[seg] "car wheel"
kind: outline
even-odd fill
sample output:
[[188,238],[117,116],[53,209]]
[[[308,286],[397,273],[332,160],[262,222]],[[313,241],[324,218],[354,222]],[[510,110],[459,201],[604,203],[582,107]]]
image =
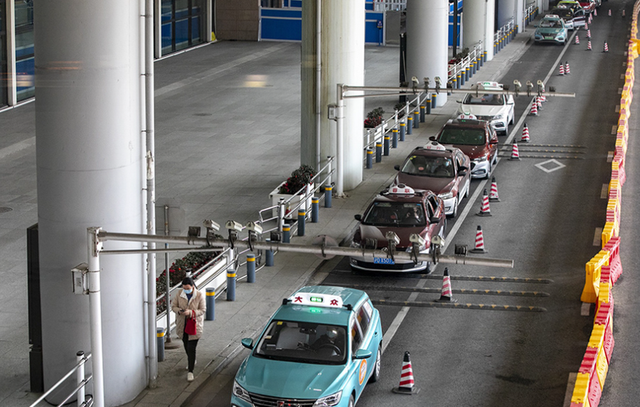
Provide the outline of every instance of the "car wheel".
[[373,372],[369,380],[370,383],[374,383],[378,381],[380,377],[381,365],[381,347],[379,346],[378,348],[375,362]]
[[458,208],[459,201],[457,197],[456,199],[453,210],[452,214],[450,216],[451,218],[455,218],[457,216]]
[[349,407],[353,407],[355,406],[355,402],[353,394],[351,394],[349,399],[348,406]]

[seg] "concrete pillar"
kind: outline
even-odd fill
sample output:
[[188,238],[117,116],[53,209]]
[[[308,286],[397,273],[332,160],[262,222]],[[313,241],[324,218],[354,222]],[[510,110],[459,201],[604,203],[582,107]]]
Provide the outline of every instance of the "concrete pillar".
[[495,0],[482,1],[470,0],[465,0],[463,6],[464,6],[463,21],[462,25],[465,26],[463,48],[471,48],[480,41],[483,41],[484,50],[487,51],[487,60],[493,59],[493,34],[495,10]]
[[525,9],[526,5],[524,0],[516,0],[515,19],[515,23],[518,27],[517,33],[522,33],[525,29]]
[[[35,104],[38,211],[41,282],[43,353],[45,389],[51,386],[76,364],[76,351],[90,352],[89,297],[71,293],[70,268],[87,261],[87,227],[98,226],[113,232],[144,233],[143,199],[144,175],[141,127],[141,87],[140,2],[125,0],[68,0],[60,2],[43,2],[34,8],[36,56],[35,86],[38,97]],[[123,405],[136,397],[146,386],[145,347],[144,292],[145,270],[141,255],[116,255],[101,257],[101,280],[105,406]],[[140,244],[107,242],[105,248],[139,248]],[[59,403],[61,391],[47,401]],[[86,393],[93,393],[90,383]]]
[[[365,0],[321,0],[321,62],[322,68],[320,90],[320,149],[321,165],[325,164],[326,156],[336,156],[336,123],[327,119],[327,105],[337,103],[337,84],[341,83],[352,86],[364,86],[364,38]],[[301,102],[301,163],[315,165],[317,159],[316,134],[316,71],[317,5],[316,1],[302,1],[302,37]],[[364,144],[363,139],[364,99],[349,99],[345,101],[344,118],[343,174],[344,190],[352,189],[362,182],[363,174]]]
[[486,60],[491,61],[494,55],[493,46],[493,42],[495,31],[495,5],[496,0],[486,0],[486,6],[485,13],[486,13],[484,31],[485,46],[485,50],[487,53]]
[[[449,5],[448,0],[433,0],[428,2],[421,0],[407,0],[407,15],[406,19],[407,33],[407,71],[409,80],[413,75],[422,83],[424,77],[430,77],[430,86],[435,86],[434,77],[440,76],[443,86],[447,81],[448,41],[448,15]],[[447,100],[446,92],[441,92],[437,98],[437,106],[442,106]]]
[[516,2],[519,0],[497,0],[497,9],[498,17],[497,21],[498,23],[498,27],[496,27],[496,30],[505,25],[510,20],[516,18]]

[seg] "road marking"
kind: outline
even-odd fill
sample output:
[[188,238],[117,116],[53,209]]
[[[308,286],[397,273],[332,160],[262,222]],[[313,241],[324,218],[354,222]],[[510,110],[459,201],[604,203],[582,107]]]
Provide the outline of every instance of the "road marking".
[[581,316],[588,316],[590,315],[591,303],[582,303],[581,310]]
[[612,126],[611,135],[617,135],[617,126],[615,125]]
[[624,73],[620,75],[620,79],[625,79],[625,74]]
[[[546,173],[550,173],[552,172],[560,169],[565,167],[567,166],[554,159],[552,159],[536,164],[535,166],[540,169],[546,172]],[[545,165],[551,165],[552,164],[555,166],[547,168],[546,169]]]
[[593,241],[593,246],[600,246],[601,244],[601,237],[603,229],[602,227],[598,227],[595,229]]
[[619,113],[620,111],[620,105],[616,105],[615,110],[616,113]]
[[575,384],[577,377],[577,373],[571,372],[573,373],[569,373],[569,375],[564,400],[563,407],[570,407],[572,395],[574,390]]
[[0,150],[0,159],[3,159],[10,155],[17,153],[21,151],[29,148],[35,146],[35,137],[30,137],[30,138],[1,149]]
[[614,153],[613,151],[609,151],[607,154],[607,162],[611,162],[613,161]]
[[602,185],[600,197],[602,199],[606,199],[608,196],[608,183],[607,185],[606,183]]
[[410,306],[432,308],[447,308],[470,309],[496,311],[509,311],[532,312],[547,312],[547,309],[543,307],[533,306],[508,305],[498,304],[482,304],[466,303],[429,301],[406,301],[384,300],[371,300],[374,305],[406,306]]
[[622,90],[624,90],[622,88],[618,88],[618,94],[622,94]]
[[[404,306],[398,313],[387,330],[383,337],[383,344],[381,352],[384,353],[387,347],[391,342],[407,314],[410,309],[410,306]],[[427,279],[420,279],[416,285],[417,288],[423,288],[426,283]],[[413,292],[408,299],[409,302],[414,302],[418,296],[418,292]]]

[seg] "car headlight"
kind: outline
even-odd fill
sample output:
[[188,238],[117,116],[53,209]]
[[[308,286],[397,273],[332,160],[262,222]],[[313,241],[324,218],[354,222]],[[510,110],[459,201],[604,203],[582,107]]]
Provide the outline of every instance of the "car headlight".
[[453,198],[453,192],[445,192],[447,193],[438,194],[439,197],[444,200]]
[[498,114],[494,116],[493,119],[494,120],[501,120],[503,118],[502,114]]
[[482,156],[477,158],[475,158],[471,161],[478,162],[483,162],[488,160],[488,158],[489,154],[487,153]]
[[360,248],[361,246],[360,242],[357,242],[352,240],[350,244],[350,247],[355,248]]
[[238,381],[234,381],[233,390],[232,389],[233,395],[234,395],[239,398],[250,403],[251,403],[249,392],[248,392],[241,386],[236,382]]
[[337,405],[340,402],[342,391],[339,391],[335,393],[325,397],[323,397],[319,399],[314,403],[313,407],[328,407]]

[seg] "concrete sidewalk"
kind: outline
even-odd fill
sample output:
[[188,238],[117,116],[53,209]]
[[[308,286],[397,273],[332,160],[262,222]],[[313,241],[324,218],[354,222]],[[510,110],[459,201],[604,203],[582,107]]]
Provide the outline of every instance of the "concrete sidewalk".
[[[203,219],[248,221],[257,219],[258,210],[270,206],[269,193],[299,165],[300,131],[299,44],[260,42],[220,42],[156,62],[156,172],[158,200],[171,199],[185,210],[187,224],[200,225]],[[0,358],[4,367],[0,372],[0,405],[27,406],[40,396],[29,392],[28,328],[26,318],[16,318],[14,309],[26,309],[26,246],[25,229],[37,222],[34,103],[1,112],[0,169],[3,174],[3,187],[0,191],[0,206],[11,209],[0,213],[0,253],[4,260],[0,296],[15,307],[0,310]],[[284,298],[302,286],[319,282],[321,278],[314,279],[314,272],[330,269],[339,259],[324,261],[318,258],[289,253],[278,253],[274,267],[260,269],[254,284],[239,281],[235,301],[227,303],[222,295],[216,305],[216,321],[205,321],[205,333],[198,346],[194,383],[186,382],[186,356],[182,347],[166,350],[166,360],[160,363],[157,388],[145,390],[126,406],[179,406],[207,380],[222,370],[240,351],[240,338],[256,335]],[[341,199],[334,198],[332,208],[324,208],[321,200],[320,223],[307,223],[306,236],[291,238],[294,243],[309,243],[317,235],[326,234],[340,241],[348,239],[356,223],[352,215],[362,212],[374,195],[390,183],[395,172],[393,166],[400,163],[414,147],[424,144],[457,111],[456,96],[450,96],[447,105],[437,109],[402,143],[372,169],[365,171],[364,182]],[[398,47],[366,47],[366,85],[397,86]],[[526,50],[531,31],[520,34],[478,72],[470,82],[499,79]],[[397,101],[396,97],[366,100],[366,112],[380,105],[389,113]],[[246,83],[260,78],[262,86],[257,88]],[[158,265],[158,273],[164,269],[164,263]]]

